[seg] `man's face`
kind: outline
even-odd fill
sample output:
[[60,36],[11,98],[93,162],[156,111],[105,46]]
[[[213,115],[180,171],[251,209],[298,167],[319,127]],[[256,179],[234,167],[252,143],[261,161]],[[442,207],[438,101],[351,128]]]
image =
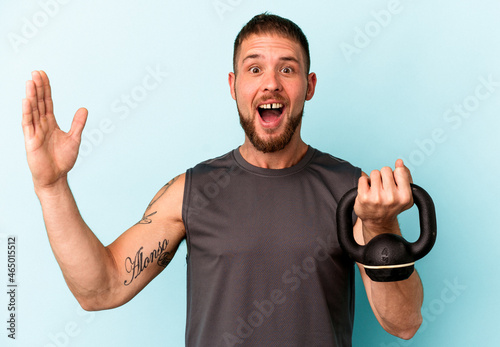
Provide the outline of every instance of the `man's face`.
[[265,153],[278,151],[282,149],[290,142],[294,135],[300,136],[295,130],[300,125],[305,101],[312,98],[316,83],[316,77],[314,73],[307,75],[305,68],[305,59],[303,51],[299,43],[283,37],[272,35],[252,35],[241,43],[236,65],[236,73],[229,73],[229,80],[232,97],[236,100],[241,124],[248,139],[256,149]]

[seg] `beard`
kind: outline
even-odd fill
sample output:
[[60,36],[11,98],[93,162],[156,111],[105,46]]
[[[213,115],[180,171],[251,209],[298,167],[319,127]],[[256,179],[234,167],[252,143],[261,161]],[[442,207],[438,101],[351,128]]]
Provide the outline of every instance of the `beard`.
[[[240,122],[240,124],[249,140],[256,149],[264,153],[273,153],[284,149],[290,142],[302,120],[303,114],[303,107],[298,115],[292,115],[286,122],[284,131],[278,137],[266,139],[259,136],[255,128],[254,118],[250,117],[245,117],[237,106]],[[276,131],[274,130],[267,130],[266,132],[271,135]]]

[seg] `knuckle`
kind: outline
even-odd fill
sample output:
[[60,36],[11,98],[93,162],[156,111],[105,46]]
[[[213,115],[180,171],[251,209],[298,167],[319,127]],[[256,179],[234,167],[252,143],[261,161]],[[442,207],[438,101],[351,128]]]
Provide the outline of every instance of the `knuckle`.
[[367,195],[369,195],[365,192],[358,192],[357,200],[361,203],[365,203],[367,200]]
[[370,206],[375,203],[374,202],[373,198],[374,199],[372,195],[368,193],[363,193],[358,196],[359,202],[360,205],[364,207]]
[[370,180],[380,180],[381,174],[379,170],[372,170],[370,174]]
[[401,176],[405,176],[409,177],[410,176],[410,172],[408,168],[404,167],[399,167],[394,170],[394,173]]
[[374,206],[380,206],[382,204],[382,200],[380,195],[376,194],[374,194],[367,199],[367,203],[368,203]]
[[410,190],[404,189],[405,190],[401,190],[398,195],[398,204],[403,207],[409,206],[413,204],[413,198],[412,194]]
[[397,204],[398,202],[395,195],[390,192],[391,193],[387,194],[385,201],[386,205],[391,206],[393,206]]
[[413,204],[413,194],[412,196],[411,192],[407,192],[404,196],[403,198],[403,202],[406,206],[407,205]]
[[392,175],[392,169],[390,167],[386,166],[384,167],[380,170],[383,173],[387,173],[385,174],[391,173]]
[[363,175],[359,177],[358,182],[358,190],[359,192],[359,188],[363,186],[364,183],[368,183],[369,181],[369,177],[365,175]]

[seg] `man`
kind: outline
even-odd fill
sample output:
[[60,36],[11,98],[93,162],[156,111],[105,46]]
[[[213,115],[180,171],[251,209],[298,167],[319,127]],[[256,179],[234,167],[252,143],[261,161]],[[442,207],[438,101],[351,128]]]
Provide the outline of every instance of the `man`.
[[[114,308],[129,301],[166,267],[174,255],[180,242],[185,239],[188,247],[188,300],[186,344],[190,346],[351,346],[353,319],[353,263],[337,244],[334,213],[339,199],[348,190],[358,184],[358,196],[355,203],[356,221],[353,232],[358,243],[364,244],[378,234],[388,232],[400,234],[396,216],[413,205],[409,171],[399,159],[393,172],[388,166],[367,176],[350,164],[311,148],[302,141],[300,132],[304,102],[313,98],[317,76],[309,71],[310,60],[307,41],[301,30],[290,20],[264,13],[255,17],[243,28],[235,40],[234,69],[229,75],[231,94],[236,101],[245,137],[243,145],[221,157],[202,163],[173,179],[160,189],[144,212],[143,218],[107,247],[103,246],[82,219],[68,185],[67,174],[75,163],[87,114],[85,109],[77,110],[69,133],[60,130],[54,117],[49,80],[44,72],[33,72],[31,81],[27,82],[26,97],[23,101],[23,127],[28,161],[37,195],[40,200],[50,243],[68,286],[85,310],[100,310]],[[388,333],[407,339],[412,337],[421,323],[422,285],[416,271],[405,281],[385,283],[372,282],[359,265],[366,292],[376,318]]]

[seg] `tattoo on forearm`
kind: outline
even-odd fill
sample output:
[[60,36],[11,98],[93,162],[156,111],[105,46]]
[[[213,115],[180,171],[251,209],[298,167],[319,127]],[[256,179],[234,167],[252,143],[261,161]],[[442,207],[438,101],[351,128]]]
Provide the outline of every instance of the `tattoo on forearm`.
[[141,220],[137,223],[135,224],[151,224],[153,220],[149,217],[151,217],[157,213],[159,211],[150,211],[152,207],[166,192],[171,186],[178,178],[180,176],[177,176],[170,181],[164,186],[162,188],[158,194],[158,196],[154,198],[153,199],[148,206],[145,211]]
[[144,258],[143,247],[138,250],[133,259],[130,257],[125,258],[125,268],[127,273],[131,274],[130,280],[124,280],[124,285],[130,285],[133,281],[136,278],[151,264],[156,260],[157,264],[162,267],[166,267],[173,258],[173,252],[168,252],[167,248],[169,241],[164,238],[163,242],[158,242],[158,248],[153,250],[148,257]]

